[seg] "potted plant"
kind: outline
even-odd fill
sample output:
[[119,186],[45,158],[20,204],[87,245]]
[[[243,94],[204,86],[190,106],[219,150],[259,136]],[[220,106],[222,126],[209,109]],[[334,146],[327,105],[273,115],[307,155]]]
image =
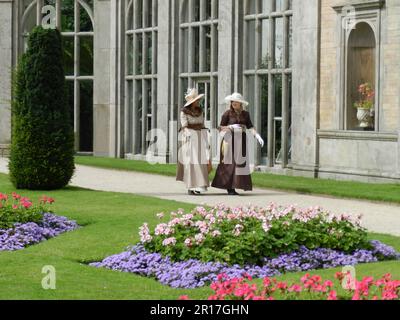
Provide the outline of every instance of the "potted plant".
[[357,118],[359,122],[359,126],[362,128],[372,127],[371,121],[374,115],[374,103],[375,93],[373,89],[371,84],[367,82],[367,83],[360,84],[358,88],[358,92],[360,96],[360,100],[355,103],[354,106],[357,110]]

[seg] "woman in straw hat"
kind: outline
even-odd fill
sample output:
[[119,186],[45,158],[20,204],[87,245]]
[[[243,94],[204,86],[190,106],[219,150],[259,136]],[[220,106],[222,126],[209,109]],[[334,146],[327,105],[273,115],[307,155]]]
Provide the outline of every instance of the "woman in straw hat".
[[262,147],[264,146],[264,141],[255,129],[250,118],[250,113],[243,109],[250,103],[246,102],[240,93],[234,93],[224,99],[229,105],[229,109],[223,114],[219,130],[224,136],[221,146],[220,163],[218,166],[215,177],[212,183],[213,187],[227,190],[229,195],[238,195],[235,189],[241,189],[245,191],[252,191],[252,186],[246,140],[246,129],[250,129],[252,133]]
[[182,109],[180,115],[181,124],[180,135],[180,142],[178,153],[177,181],[181,181],[185,183],[189,195],[198,195],[206,191],[209,186],[209,158],[210,160],[208,137],[208,131],[205,127],[204,122],[204,115],[199,103],[205,94],[198,94],[197,89],[189,89],[185,97],[186,103]]

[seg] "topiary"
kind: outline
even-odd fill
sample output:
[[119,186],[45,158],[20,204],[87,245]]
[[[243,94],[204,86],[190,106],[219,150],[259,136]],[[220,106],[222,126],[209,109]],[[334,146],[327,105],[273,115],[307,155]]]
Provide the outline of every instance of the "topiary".
[[50,29],[45,29],[40,26],[34,29],[29,36],[27,52],[22,56],[16,71],[14,82],[12,108],[12,137],[9,166],[10,178],[15,187],[19,189],[23,188],[34,190],[48,190],[62,188],[68,184],[73,174],[75,168],[74,161],[74,133],[70,121],[70,112],[66,102],[65,91],[65,81],[61,35],[58,30]]

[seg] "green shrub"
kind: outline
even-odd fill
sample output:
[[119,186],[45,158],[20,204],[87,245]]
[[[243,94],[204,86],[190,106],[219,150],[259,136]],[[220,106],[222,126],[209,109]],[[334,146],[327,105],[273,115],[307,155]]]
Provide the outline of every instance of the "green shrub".
[[61,36],[58,30],[48,29],[37,27],[30,34],[28,42],[28,49],[21,59],[17,69],[14,81],[12,109],[12,138],[9,167],[10,171],[10,179],[17,189],[23,188],[35,190],[48,190],[61,188],[68,184],[74,172],[74,135],[70,120],[70,115],[65,96],[65,79],[63,65],[63,56]]

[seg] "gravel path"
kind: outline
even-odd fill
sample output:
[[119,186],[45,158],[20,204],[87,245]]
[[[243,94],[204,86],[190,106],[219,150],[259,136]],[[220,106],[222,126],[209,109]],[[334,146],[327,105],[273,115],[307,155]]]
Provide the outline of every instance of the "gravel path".
[[[336,214],[347,213],[353,215],[363,214],[363,225],[370,231],[400,236],[400,206],[366,201],[341,199],[325,196],[313,196],[274,190],[257,189],[249,193],[242,192],[241,196],[229,196],[223,191],[211,188],[206,195],[198,196],[191,196],[187,195],[184,185],[171,177],[124,171],[97,168],[78,165],[71,185],[97,190],[130,193],[201,205],[212,205],[223,203],[233,206],[250,204],[257,205],[266,205],[272,202],[282,205],[294,204],[303,207],[320,206]],[[0,172],[7,173],[7,160],[0,157]]]

